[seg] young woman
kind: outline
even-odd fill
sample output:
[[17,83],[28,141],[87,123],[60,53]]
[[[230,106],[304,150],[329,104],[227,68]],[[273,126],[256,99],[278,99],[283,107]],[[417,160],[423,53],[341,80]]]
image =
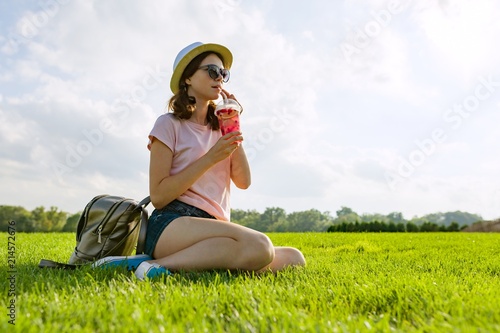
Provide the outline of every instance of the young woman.
[[222,136],[214,111],[215,107],[214,101],[221,95],[236,100],[234,95],[223,89],[223,84],[229,80],[229,72],[232,62],[232,54],[226,47],[216,44],[205,44],[198,42],[185,47],[176,57],[170,85],[174,95],[168,104],[172,112],[161,115],[157,120],[149,136],[150,164],[150,196],[154,209],[149,221],[146,242],[146,255],[127,257],[109,257],[96,262],[96,266],[123,264],[125,259],[129,267],[136,268],[136,276],[140,279],[156,276],[178,270],[195,271],[217,269],[242,270],[259,272],[268,271],[275,272],[289,266],[305,265],[305,258],[298,249],[287,247],[274,247],[269,238],[264,234],[229,221],[230,215],[229,197],[231,180],[239,189],[247,189],[251,183],[251,173],[242,143],[244,139],[241,132],[237,131]]

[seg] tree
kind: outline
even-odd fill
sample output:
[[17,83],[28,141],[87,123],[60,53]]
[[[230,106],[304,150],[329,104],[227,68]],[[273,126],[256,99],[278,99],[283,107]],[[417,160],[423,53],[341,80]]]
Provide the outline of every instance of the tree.
[[350,208],[343,206],[341,206],[341,209],[336,211],[337,218],[338,217],[340,217],[349,215],[354,213],[355,214],[353,210]]
[[469,225],[482,220],[482,217],[479,215],[468,213],[466,212],[456,211],[454,212],[448,212],[444,214],[444,224],[448,226],[449,226],[454,223],[456,223],[459,225]]
[[396,232],[405,232],[406,230],[405,224],[403,223],[397,223],[396,226]]
[[425,223],[426,222],[428,221],[424,219],[426,218],[420,217],[416,217],[416,216],[414,217],[408,222],[411,223],[417,226],[418,227]]
[[20,231],[29,232],[34,231],[33,223],[30,212],[24,208],[19,206],[12,206],[2,205],[0,208],[0,231],[8,231],[9,223],[11,221],[15,221],[16,225],[16,231]]
[[377,220],[371,222],[369,227],[369,231],[374,232],[379,232],[383,231],[382,223]]
[[400,223],[405,221],[403,217],[403,214],[399,212],[392,212],[387,215],[387,217],[389,220],[390,221],[396,223],[394,224]]
[[67,217],[67,213],[60,211],[58,211],[57,207],[51,207],[49,211],[45,211],[44,207],[40,206],[35,208],[31,213],[34,223],[35,231],[46,232],[57,231],[61,231],[64,226],[66,222]]
[[419,227],[415,224],[411,222],[408,222],[406,225],[406,231],[409,232],[417,232],[419,231]]
[[233,221],[241,225],[257,230],[262,231],[262,229],[266,227],[266,226],[261,225],[261,215],[258,211],[254,210],[248,210],[244,212],[242,211],[238,211],[237,210],[235,219],[232,218],[232,222]]
[[372,223],[370,222],[376,221],[389,222],[387,216],[380,214],[377,213],[373,214],[362,214],[360,217],[362,221]]
[[460,230],[459,224],[457,222],[453,222],[447,227],[447,231],[456,232]]
[[482,220],[482,217],[479,215],[458,211],[448,212],[444,213],[440,212],[426,215],[421,218],[423,220],[435,223],[441,225],[449,226],[451,223],[456,222],[460,225],[470,225],[478,221]]
[[362,221],[364,222],[361,222],[359,228],[361,232],[368,232],[370,229],[370,223],[366,222]]
[[283,224],[282,227],[287,227],[282,231],[295,232],[320,231],[325,231],[332,222],[333,218],[329,214],[328,212],[322,214],[319,210],[313,209],[305,211],[299,212],[294,212],[287,215],[286,219],[286,223]]
[[81,213],[77,213],[69,216],[68,217],[64,226],[61,231],[64,232],[76,232],[78,223],[81,215]]
[[420,231],[423,232],[434,232],[438,231],[439,228],[437,224],[429,222],[424,222],[420,227]]
[[46,214],[45,213],[45,209],[43,206],[39,206],[32,210],[31,213],[33,220],[34,229],[37,231],[42,232],[46,232],[50,230],[50,222],[47,218]]
[[52,226],[50,231],[57,232],[62,230],[65,225],[67,221],[68,216],[67,212],[59,211],[57,207],[53,206],[52,206],[48,212],[46,212],[47,218],[48,219],[52,222]]
[[334,224],[349,223],[355,223],[356,221],[360,221],[360,219],[359,215],[349,208],[342,205],[341,209],[336,211],[337,217],[333,221]]
[[286,213],[284,209],[277,207],[269,207],[261,214],[260,219],[259,231],[269,231],[273,230],[273,225],[275,224],[280,225],[278,224],[286,223]]
[[238,224],[242,224],[241,222],[245,217],[247,215],[247,211],[245,211],[241,209],[231,209],[231,221]]

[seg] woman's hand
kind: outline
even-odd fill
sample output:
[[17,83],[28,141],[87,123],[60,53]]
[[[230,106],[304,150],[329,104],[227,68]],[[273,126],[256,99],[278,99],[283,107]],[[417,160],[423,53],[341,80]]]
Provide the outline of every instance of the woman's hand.
[[236,131],[227,134],[221,137],[213,147],[208,151],[206,155],[212,160],[214,164],[219,162],[230,156],[240,145],[243,140],[242,132]]
[[223,98],[228,99],[232,99],[237,101],[234,95],[229,93],[227,90],[223,89],[221,89],[221,96],[222,94]]

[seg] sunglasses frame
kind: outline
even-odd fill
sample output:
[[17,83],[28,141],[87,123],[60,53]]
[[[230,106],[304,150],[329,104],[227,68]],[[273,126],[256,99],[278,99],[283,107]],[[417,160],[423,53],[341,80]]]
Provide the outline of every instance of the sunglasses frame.
[[[203,69],[207,70],[208,75],[214,80],[216,80],[220,77],[222,77],[222,81],[226,84],[229,80],[230,76],[230,71],[227,69],[221,68],[216,65],[212,64],[208,64],[208,65],[201,66],[197,69]],[[226,77],[225,79],[225,74],[222,73],[227,73]],[[215,77],[213,76],[216,75]]]

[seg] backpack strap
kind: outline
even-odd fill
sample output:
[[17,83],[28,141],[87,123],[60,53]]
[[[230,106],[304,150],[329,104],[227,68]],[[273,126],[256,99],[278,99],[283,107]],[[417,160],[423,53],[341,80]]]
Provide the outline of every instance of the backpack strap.
[[137,254],[143,254],[145,250],[145,244],[148,222],[148,214],[145,208],[151,201],[149,196],[148,196],[141,201],[140,201],[138,205],[140,206],[141,212],[141,223],[139,235],[137,244],[136,253]]
[[39,264],[38,267],[41,268],[46,268],[61,269],[74,270],[82,266],[82,265],[71,264],[61,263],[46,259],[41,259]]

